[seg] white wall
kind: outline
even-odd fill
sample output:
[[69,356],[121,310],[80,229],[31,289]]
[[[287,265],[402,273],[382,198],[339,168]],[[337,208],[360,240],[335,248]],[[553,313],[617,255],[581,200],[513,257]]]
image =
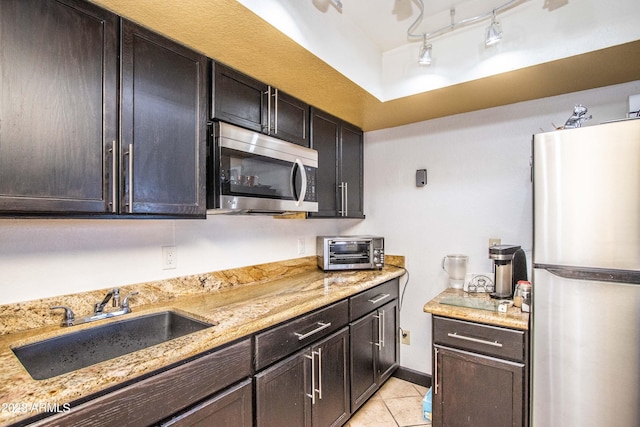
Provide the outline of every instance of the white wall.
[[[401,327],[411,331],[411,345],[401,345],[401,365],[422,372],[431,373],[431,318],[421,310],[423,305],[447,287],[447,277],[441,269],[441,257],[452,252],[470,255],[468,272],[491,272],[491,263],[488,257],[488,238],[500,237],[503,244],[520,244],[530,256],[532,245],[532,195],[530,177],[530,147],[532,134],[552,130],[552,123],[562,126],[576,104],[583,103],[595,118],[584,126],[626,116],[628,95],[640,93],[640,80],[632,83],[510,105],[367,133],[365,137],[365,209],[368,219],[350,231],[378,233],[386,237],[386,252],[393,254],[405,254],[410,277],[401,313]],[[428,169],[428,185],[422,188],[415,187],[415,171],[422,168]]]
[[[216,215],[204,220],[91,220],[0,219],[0,304],[22,301],[168,278],[314,255],[316,235],[339,233],[353,224],[354,220],[285,220],[259,216],[224,216]],[[161,247],[165,245],[175,245],[177,249],[177,269],[162,270]],[[305,240],[305,254],[298,254],[298,238]]]

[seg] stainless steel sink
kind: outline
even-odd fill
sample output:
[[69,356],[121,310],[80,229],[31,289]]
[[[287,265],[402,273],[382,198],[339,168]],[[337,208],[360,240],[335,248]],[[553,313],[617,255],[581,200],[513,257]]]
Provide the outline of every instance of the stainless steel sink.
[[121,320],[11,349],[32,377],[37,380],[46,379],[124,355],[192,333],[215,325],[202,322],[185,316],[173,311],[166,311],[129,319]]

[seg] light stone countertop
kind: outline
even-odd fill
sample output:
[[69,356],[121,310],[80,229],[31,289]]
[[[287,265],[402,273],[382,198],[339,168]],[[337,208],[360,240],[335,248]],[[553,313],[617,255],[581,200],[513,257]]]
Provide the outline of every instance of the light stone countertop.
[[455,298],[469,300],[470,305],[476,304],[481,305],[492,300],[488,293],[479,293],[471,294],[458,289],[448,288],[433,299],[424,305],[423,311],[435,315],[469,321],[522,330],[528,330],[529,326],[529,313],[523,313],[519,308],[511,306],[506,313],[475,308],[466,307],[441,303],[442,299],[447,299],[451,300]]
[[[297,259],[170,280],[129,286],[121,290],[121,295],[138,289],[141,299],[131,299],[132,313],[115,318],[64,328],[58,326],[63,312],[50,313],[49,307],[58,304],[71,305],[79,318],[86,313],[78,307],[90,307],[87,302],[100,300],[105,292],[100,291],[0,306],[0,318],[4,328],[0,337],[0,425],[6,425],[35,416],[43,405],[64,405],[201,353],[340,300],[404,274],[402,269],[388,265],[382,270],[367,270],[325,273],[317,268],[314,257]],[[33,380],[13,353],[11,348],[110,322],[166,310],[175,310],[197,319],[217,325],[182,337],[69,373],[43,380]],[[387,264],[404,265],[404,258],[387,256]]]

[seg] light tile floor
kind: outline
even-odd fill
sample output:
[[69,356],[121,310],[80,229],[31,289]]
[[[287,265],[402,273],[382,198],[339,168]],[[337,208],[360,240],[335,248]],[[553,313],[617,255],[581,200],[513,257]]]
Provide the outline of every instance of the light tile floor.
[[430,425],[430,422],[424,420],[422,414],[422,400],[427,391],[427,388],[396,378],[392,376],[376,394],[369,399],[352,417],[345,426],[350,427],[402,427]]

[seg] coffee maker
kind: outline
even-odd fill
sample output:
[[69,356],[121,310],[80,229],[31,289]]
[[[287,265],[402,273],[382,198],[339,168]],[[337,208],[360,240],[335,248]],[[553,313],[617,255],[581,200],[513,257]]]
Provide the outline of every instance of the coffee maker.
[[493,268],[495,277],[495,292],[490,294],[491,298],[503,299],[507,299],[511,298],[515,290],[515,286],[519,280],[527,280],[527,274],[526,257],[524,252],[520,246],[512,245],[494,245],[489,248],[489,258],[493,260],[494,266]]

